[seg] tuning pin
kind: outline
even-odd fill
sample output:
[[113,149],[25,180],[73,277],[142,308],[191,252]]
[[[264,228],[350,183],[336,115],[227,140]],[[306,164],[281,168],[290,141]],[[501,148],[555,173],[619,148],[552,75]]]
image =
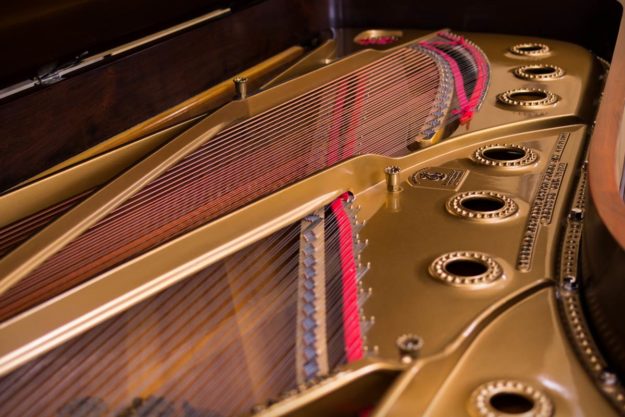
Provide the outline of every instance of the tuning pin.
[[248,78],[244,77],[237,77],[233,79],[233,82],[235,86],[235,94],[237,99],[239,100],[244,99],[247,97],[248,89]]
[[370,297],[372,293],[372,288],[366,288],[368,289],[361,288],[358,293],[358,301],[359,305],[364,305],[364,304]]
[[371,263],[369,262],[368,262],[363,266],[364,265],[359,265],[357,272],[357,281],[361,281],[365,274],[369,271],[371,267]]
[[373,316],[369,316],[371,317],[367,318],[363,315],[360,319],[361,330],[363,334],[366,334],[372,328],[375,323],[375,317]]
[[355,247],[355,252],[358,253],[362,252],[368,245],[369,241],[370,240],[366,239],[363,241],[362,241],[358,239],[356,242]]

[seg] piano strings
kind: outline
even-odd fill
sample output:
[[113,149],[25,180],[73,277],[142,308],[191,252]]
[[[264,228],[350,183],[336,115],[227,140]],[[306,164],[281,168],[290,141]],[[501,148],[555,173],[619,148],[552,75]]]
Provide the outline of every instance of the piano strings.
[[[320,252],[308,251],[301,242],[315,240],[314,233],[301,237],[314,229],[304,226],[312,221],[295,223],[207,268],[102,323],[12,372],[0,379],[0,410],[3,415],[78,417],[129,416],[218,416],[235,415],[248,410],[253,404],[264,401],[320,375],[320,369],[308,367],[303,380],[297,380],[302,373],[296,358],[298,348],[310,340],[310,329],[324,327],[325,340],[316,340],[308,357],[315,362],[327,362],[326,373],[347,362],[359,359],[363,352],[363,330],[360,320],[361,299],[358,295],[354,218],[349,206],[351,197],[345,194],[315,216],[314,224],[321,233]],[[302,266],[323,268],[312,276],[313,287],[320,284],[326,289],[321,299],[316,299],[298,285],[302,278]],[[324,306],[323,311],[305,317],[296,310]],[[316,264],[316,256],[323,256],[323,261]]]
[[[8,319],[142,253],[255,200],[346,159],[368,153],[399,156],[409,153],[408,147],[420,138],[431,138],[431,132],[470,114],[483,98],[488,80],[487,63],[476,48],[455,35],[439,33],[430,40],[397,49],[384,57],[227,129],[178,162],[23,278],[0,297],[0,320]],[[467,100],[455,98],[450,110],[447,90],[454,91],[454,84],[461,85]],[[458,71],[450,71],[442,54],[456,62]],[[447,80],[447,74],[460,71],[455,80]],[[29,233],[20,233],[22,239]]]

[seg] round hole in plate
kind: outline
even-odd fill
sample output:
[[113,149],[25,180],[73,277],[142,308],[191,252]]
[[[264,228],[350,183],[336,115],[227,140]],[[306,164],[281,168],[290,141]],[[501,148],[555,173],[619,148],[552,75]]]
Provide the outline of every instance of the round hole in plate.
[[541,101],[547,99],[548,95],[545,91],[537,90],[530,91],[523,91],[513,92],[508,95],[513,100],[521,102],[528,102]]
[[538,56],[547,55],[550,51],[549,46],[539,43],[532,43],[524,43],[515,45],[510,48],[511,52],[517,55],[534,57]]
[[524,382],[516,380],[495,380],[483,384],[474,390],[469,403],[473,415],[481,417],[507,416],[532,417],[554,417],[554,406],[552,401],[548,396],[540,387],[536,387]]
[[478,276],[484,274],[489,270],[488,266],[484,263],[477,260],[471,259],[464,259],[460,258],[451,260],[445,264],[444,269],[449,273],[457,276],[464,277],[473,277]]
[[533,67],[527,68],[525,70],[526,73],[534,75],[547,75],[554,74],[558,71],[555,68],[546,66],[537,66]]
[[515,161],[523,159],[528,153],[522,148],[518,147],[503,147],[494,147],[483,150],[482,153],[483,156],[492,160],[499,161]]
[[526,44],[528,45],[524,45],[520,46],[517,48],[519,51],[528,53],[529,52],[533,52],[542,51],[543,48],[540,45],[536,44]]
[[517,414],[524,414],[533,409],[535,405],[533,400],[517,393],[507,392],[501,392],[494,395],[490,398],[490,405],[496,410],[502,413],[514,415]]
[[494,167],[503,167],[507,168],[516,167],[522,167],[531,165],[538,159],[538,155],[536,151],[523,145],[513,144],[492,144],[478,148],[473,154],[473,161],[482,165]]
[[517,78],[534,81],[547,81],[561,78],[566,72],[560,67],[549,64],[532,64],[518,67],[513,70],[513,73]]
[[523,109],[546,108],[558,102],[559,98],[557,95],[547,90],[535,88],[522,88],[503,92],[497,96],[497,100],[502,104],[519,109]]
[[502,209],[506,204],[505,200],[494,197],[474,196],[476,197],[469,197],[461,200],[460,205],[464,208],[476,212],[493,212]]
[[502,266],[489,255],[484,253],[469,251],[456,251],[444,254],[435,259],[430,265],[429,272],[432,277],[446,284],[459,287],[478,289],[489,285],[501,279],[506,279]]

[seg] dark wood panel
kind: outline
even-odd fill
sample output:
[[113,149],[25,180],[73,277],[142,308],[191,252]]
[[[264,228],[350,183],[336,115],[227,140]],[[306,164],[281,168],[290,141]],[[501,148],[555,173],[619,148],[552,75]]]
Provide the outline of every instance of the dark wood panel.
[[324,1],[290,0],[267,0],[155,45],[135,54],[76,76],[0,105],[0,165],[2,169],[0,189],[5,189],[148,118],[290,46],[308,42],[327,27],[327,9]]
[[625,377],[625,310],[624,303],[625,297],[625,205],[619,187],[619,180],[622,173],[623,162],[618,149],[623,145],[623,136],[619,137],[624,119],[625,105],[625,18],[621,21],[619,37],[615,49],[614,56],[590,144],[588,169],[590,197],[589,207],[584,222],[583,249],[583,292],[586,310],[589,316],[596,342],[612,368],[621,378]]
[[8,64],[0,66],[0,87],[34,76],[40,67],[56,62],[61,63],[66,62],[86,51],[91,54],[99,52],[219,8],[228,6],[231,2],[242,3],[248,0],[187,0],[175,3],[165,0],[5,0],[0,3],[0,56],[9,57]]
[[448,0],[443,3],[434,1],[398,0],[385,1],[375,0],[333,0],[337,10],[334,14],[333,25],[337,27],[410,27],[433,30],[448,27],[453,30],[528,35],[560,39],[585,46],[601,56],[609,59],[611,55],[618,30],[622,8],[616,0],[534,0],[512,1],[490,0]]

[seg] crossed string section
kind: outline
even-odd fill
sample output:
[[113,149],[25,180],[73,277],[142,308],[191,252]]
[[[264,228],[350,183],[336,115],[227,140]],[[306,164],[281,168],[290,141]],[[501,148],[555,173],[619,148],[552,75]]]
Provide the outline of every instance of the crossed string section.
[[[298,293],[300,237],[300,223],[295,223],[164,290],[28,363],[0,379],[0,411],[3,415],[77,417],[95,417],[132,415],[146,417],[164,416],[237,415],[250,409],[251,405],[277,397],[281,392],[297,387],[296,352]],[[326,282],[324,324],[327,328],[327,338],[324,342],[330,370],[362,356],[362,334],[359,321],[360,308],[355,291],[354,231],[345,208],[347,195],[326,208],[324,251],[326,255],[325,270],[321,276]]]
[[310,175],[354,156],[369,153],[396,156],[408,153],[407,146],[418,135],[429,116],[440,86],[440,72],[430,56],[412,48],[406,47],[278,106],[227,129],[173,166],[108,215],[48,259],[0,297],[0,320],[4,320],[57,295],[101,273],[184,233]]

